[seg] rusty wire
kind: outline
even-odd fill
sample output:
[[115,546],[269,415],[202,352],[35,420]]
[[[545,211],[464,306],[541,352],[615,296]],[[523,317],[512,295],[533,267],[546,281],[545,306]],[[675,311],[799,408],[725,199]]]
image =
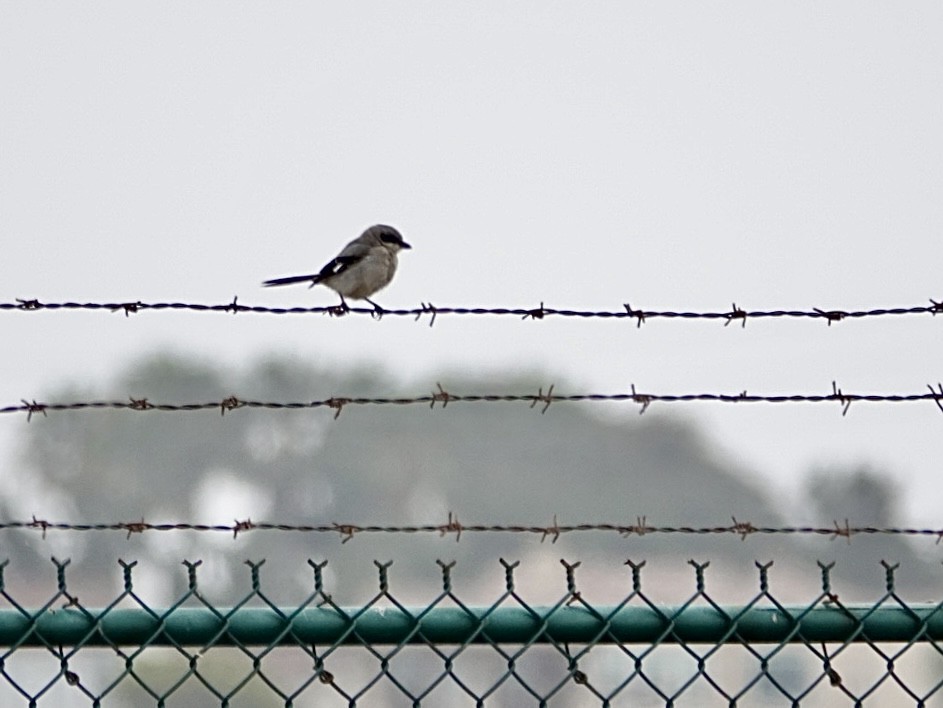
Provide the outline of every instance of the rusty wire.
[[732,517],[731,522],[713,526],[662,526],[650,524],[645,517],[637,517],[634,524],[616,523],[591,523],[561,524],[554,515],[551,525],[521,524],[467,524],[460,522],[457,515],[450,512],[445,523],[418,525],[383,525],[334,522],[314,525],[265,522],[254,522],[250,519],[236,520],[230,524],[172,523],[150,523],[143,520],[128,522],[85,523],[55,522],[33,517],[29,520],[0,522],[0,531],[21,530],[39,530],[44,537],[52,531],[90,532],[95,531],[122,532],[129,538],[133,535],[153,531],[189,531],[227,533],[235,538],[250,531],[298,532],[338,535],[344,544],[360,534],[435,535],[442,537],[454,536],[456,543],[465,534],[522,534],[540,537],[541,542],[548,540],[555,543],[562,535],[591,532],[614,533],[624,537],[656,534],[665,535],[732,535],[744,540],[753,535],[785,535],[822,536],[834,540],[840,538],[848,540],[857,535],[883,535],[934,538],[938,545],[943,539],[943,528],[851,526],[847,519],[833,522],[831,526],[786,526],[782,527],[760,526]]
[[108,400],[49,403],[23,399],[20,404],[0,406],[0,414],[27,413],[27,422],[34,416],[56,412],[107,409],[143,412],[151,411],[174,412],[217,411],[221,414],[243,408],[279,410],[306,410],[324,408],[334,410],[336,420],[345,406],[402,406],[425,404],[434,409],[439,402],[445,409],[449,403],[498,403],[519,402],[530,403],[531,409],[540,404],[541,413],[545,413],[551,404],[559,402],[634,402],[640,406],[640,413],[644,413],[653,402],[683,402],[702,401],[726,403],[839,403],[845,416],[853,402],[896,403],[931,401],[943,412],[943,384],[927,385],[928,392],[904,394],[861,394],[845,393],[833,381],[831,393],[822,394],[790,394],[766,395],[750,394],[746,391],[734,394],[711,393],[659,394],[638,392],[633,384],[629,392],[605,394],[588,393],[566,394],[555,393],[553,384],[545,394],[541,387],[536,394],[451,394],[440,385],[431,394],[408,397],[351,397],[337,396],[313,401],[266,401],[243,399],[233,395],[217,401],[182,403],[155,403],[146,398],[130,397],[126,400]]
[[487,307],[442,307],[423,302],[418,308],[379,310],[371,308],[353,307],[345,310],[337,306],[307,307],[279,307],[242,305],[235,297],[231,302],[222,304],[208,304],[181,302],[159,302],[149,303],[141,301],[106,302],[42,302],[36,299],[17,299],[13,302],[0,302],[0,311],[15,311],[32,312],[50,310],[102,310],[112,312],[123,312],[126,316],[148,310],[160,311],[169,310],[236,314],[247,313],[272,315],[317,314],[336,316],[351,314],[379,317],[386,316],[413,317],[417,320],[424,316],[430,317],[430,327],[439,315],[514,316],[524,319],[544,319],[550,317],[619,319],[635,320],[639,327],[649,318],[723,320],[725,325],[738,321],[745,327],[747,319],[782,318],[821,319],[830,324],[847,319],[943,313],[943,301],[929,300],[930,304],[905,307],[886,307],[863,310],[826,309],[815,307],[805,310],[791,310],[747,311],[734,303],[729,311],[662,311],[637,309],[625,302],[620,310],[606,311],[559,309],[545,306],[543,302],[537,308]]

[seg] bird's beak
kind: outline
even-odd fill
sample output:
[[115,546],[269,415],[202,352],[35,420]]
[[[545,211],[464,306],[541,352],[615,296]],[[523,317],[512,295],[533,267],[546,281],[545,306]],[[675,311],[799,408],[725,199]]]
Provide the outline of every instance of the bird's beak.
[[413,247],[412,246],[404,241],[402,241],[400,245],[401,248],[406,249],[410,249]]

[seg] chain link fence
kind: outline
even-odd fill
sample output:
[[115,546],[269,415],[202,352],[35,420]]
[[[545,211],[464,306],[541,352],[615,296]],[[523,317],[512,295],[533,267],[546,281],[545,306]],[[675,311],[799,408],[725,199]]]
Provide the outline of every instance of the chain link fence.
[[885,588],[875,601],[845,604],[832,586],[830,564],[808,569],[820,576],[820,590],[808,603],[780,603],[770,586],[771,565],[756,563],[751,599],[731,606],[709,590],[708,563],[690,562],[690,591],[680,603],[664,604],[658,600],[659,587],[643,587],[644,561],[608,571],[626,588],[619,603],[594,604],[598,581],[580,586],[577,563],[564,563],[556,602],[530,603],[520,589],[518,564],[500,560],[504,588],[489,603],[467,603],[453,581],[453,564],[439,561],[439,586],[421,607],[398,600],[390,563],[375,562],[378,582],[370,598],[351,607],[325,588],[326,563],[310,561],[311,592],[289,608],[274,602],[260,563],[248,562],[247,590],[241,600],[226,607],[215,606],[200,590],[201,562],[185,562],[188,589],[169,606],[149,607],[135,586],[137,563],[123,563],[123,590],[103,607],[89,608],[68,588],[67,562],[54,561],[57,587],[42,603],[27,602],[15,594],[36,597],[37,588],[12,592],[7,563],[0,567],[0,704],[7,706],[436,706],[736,706],[943,705],[943,602],[907,603],[895,591],[895,567],[884,562]]

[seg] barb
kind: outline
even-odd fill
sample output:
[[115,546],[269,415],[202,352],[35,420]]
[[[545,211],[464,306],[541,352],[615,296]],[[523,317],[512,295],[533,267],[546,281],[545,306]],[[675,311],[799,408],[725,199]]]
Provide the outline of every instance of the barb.
[[453,512],[449,512],[447,522],[439,527],[439,536],[445,536],[451,533],[455,533],[455,538],[456,542],[460,541],[463,528],[463,526],[459,520],[457,514],[453,514]]
[[640,405],[639,415],[643,415],[652,402],[653,398],[649,395],[637,393],[634,382],[631,386],[631,390],[632,400]]
[[432,393],[432,400],[430,403],[430,409],[435,408],[435,403],[441,401],[443,410],[447,406],[451,396],[448,392],[443,389],[441,383],[437,382],[436,386],[438,390]]
[[27,411],[27,422],[30,422],[34,413],[40,413],[47,418],[46,407],[44,404],[40,404],[35,401],[28,401],[25,399],[21,399],[23,405],[18,409]]
[[726,321],[724,325],[726,328],[733,320],[740,319],[742,322],[742,328],[745,328],[748,315],[746,311],[740,308],[734,302],[732,305],[732,310],[726,314]]
[[941,403],[941,398],[943,398],[943,383],[937,383],[938,390],[935,390],[932,385],[928,384],[928,388],[933,395],[933,400],[943,413],[943,403]]
[[849,409],[852,402],[853,398],[848,396],[843,395],[841,390],[833,380],[832,385],[832,395],[834,400],[838,400],[843,406],[842,415],[843,417],[847,415]]
[[130,522],[81,523],[51,521],[34,517],[28,520],[0,522],[0,531],[27,530],[39,531],[44,539],[50,532],[119,532],[128,536],[150,532],[210,532],[232,534],[234,539],[245,534],[268,531],[329,534],[337,535],[344,544],[361,534],[433,535],[443,538],[454,536],[456,543],[468,534],[520,534],[538,537],[541,542],[549,540],[555,544],[563,535],[585,533],[602,533],[641,537],[653,534],[689,536],[730,536],[742,541],[761,535],[821,536],[831,541],[844,538],[849,544],[853,536],[880,535],[932,538],[937,544],[943,536],[943,528],[852,526],[848,520],[833,520],[831,526],[760,526],[732,517],[731,522],[713,526],[695,526],[653,525],[645,516],[637,517],[635,523],[585,523],[563,524],[553,514],[551,524],[545,526],[529,524],[471,524],[460,522],[456,512],[449,512],[446,522],[421,525],[388,525],[345,523],[337,522],[315,525],[235,520],[230,524],[205,524],[189,522],[169,523],[150,523],[142,519]]
[[545,414],[554,400],[553,393],[554,384],[550,386],[546,395],[544,396],[542,386],[538,391],[537,395],[532,402],[530,408],[534,408],[538,401],[544,402],[545,404],[541,411],[541,415]]
[[642,325],[645,321],[646,316],[644,311],[640,310],[637,311],[633,309],[629,303],[624,303],[627,315],[628,316],[637,320],[637,328],[641,328]]
[[130,397],[126,400],[92,400],[57,403],[23,399],[17,404],[0,407],[0,414],[26,413],[28,423],[37,413],[47,416],[54,412],[73,412],[87,410],[127,410],[137,412],[176,412],[219,411],[222,415],[240,409],[295,410],[331,409],[336,420],[345,406],[392,406],[427,405],[434,410],[444,409],[451,403],[528,403],[532,409],[542,403],[541,413],[546,413],[551,404],[559,402],[579,403],[631,402],[639,405],[643,414],[653,402],[672,403],[686,402],[749,403],[778,404],[839,402],[845,416],[852,402],[885,403],[909,403],[931,401],[943,412],[943,385],[938,390],[928,385],[928,392],[883,394],[846,394],[833,381],[831,393],[821,394],[803,394],[795,393],[770,395],[750,394],[744,390],[734,394],[714,393],[660,394],[639,392],[634,385],[626,393],[586,393],[564,394],[555,393],[552,384],[545,394],[543,387],[531,394],[492,394],[488,393],[456,394],[446,390],[438,382],[435,390],[428,394],[409,397],[355,397],[335,396],[325,399],[309,401],[271,401],[242,399],[233,395],[218,401],[179,403],[156,403],[147,398]]
[[437,308],[431,303],[420,302],[420,311],[416,315],[415,320],[418,321],[423,314],[430,313],[431,315],[429,324],[430,328],[434,325],[437,313]]
[[[803,310],[745,310],[734,304],[729,311],[665,311],[637,309],[625,303],[622,310],[578,310],[547,307],[542,301],[539,307],[441,307],[425,302],[414,308],[382,310],[383,317],[413,317],[417,322],[425,315],[430,315],[430,328],[439,315],[480,316],[511,316],[526,320],[542,320],[552,317],[578,318],[623,319],[635,321],[638,328],[649,319],[695,319],[722,320],[726,326],[738,319],[744,328],[748,319],[784,318],[789,319],[821,319],[830,325],[849,319],[943,313],[943,303],[930,298],[929,305],[901,307],[882,307],[865,310],[826,309],[817,307]],[[239,304],[237,296],[228,303],[211,304],[184,302],[147,302],[139,301],[111,302],[42,302],[36,299],[17,299],[12,302],[0,302],[0,311],[36,312],[41,311],[75,311],[79,310],[123,312],[126,317],[146,311],[187,311],[209,313],[284,315],[305,315],[316,314],[334,316],[352,314],[376,318],[378,313],[374,308],[352,307],[341,311],[336,305],[312,307],[278,307]]]
[[[821,316],[827,319],[829,328],[833,322],[839,322],[847,316],[847,313],[840,311],[825,311],[818,308],[814,308],[814,311],[818,313]],[[930,311],[934,311],[932,307]]]

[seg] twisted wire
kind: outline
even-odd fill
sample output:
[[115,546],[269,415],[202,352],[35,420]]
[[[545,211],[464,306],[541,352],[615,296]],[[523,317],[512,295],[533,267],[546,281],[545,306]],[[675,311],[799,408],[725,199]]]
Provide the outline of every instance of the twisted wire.
[[234,538],[251,531],[297,532],[338,535],[345,543],[359,534],[427,535],[453,536],[458,542],[463,534],[525,534],[556,542],[562,535],[591,532],[614,533],[623,536],[668,535],[694,536],[713,535],[734,535],[743,540],[755,535],[794,535],[849,539],[858,535],[880,535],[933,538],[939,544],[943,538],[943,528],[852,526],[847,519],[842,522],[834,521],[831,526],[763,526],[732,518],[732,522],[710,526],[678,526],[649,524],[645,517],[637,517],[634,523],[590,523],[560,524],[555,515],[551,524],[467,524],[460,522],[457,515],[450,512],[446,521],[438,524],[404,525],[359,524],[353,523],[296,524],[273,522],[255,522],[250,519],[238,520],[230,524],[170,523],[151,523],[144,521],[91,523],[56,522],[38,518],[0,522],[0,532],[14,530],[37,530],[45,536],[50,531],[84,532],[121,532],[128,536],[148,532],[165,532],[188,531],[232,534]]
[[235,297],[230,303],[210,304],[173,301],[169,302],[118,301],[110,302],[42,302],[36,299],[17,299],[13,302],[0,302],[0,311],[36,312],[40,311],[79,310],[122,312],[127,315],[145,311],[184,311],[233,314],[246,313],[270,315],[297,315],[316,314],[338,316],[350,314],[377,317],[430,317],[430,327],[439,315],[476,316],[515,316],[524,319],[544,319],[549,317],[619,319],[635,320],[639,327],[647,320],[656,318],[689,320],[693,319],[724,320],[725,326],[739,321],[744,327],[748,319],[786,318],[797,319],[821,319],[830,324],[849,319],[943,313],[943,301],[929,300],[930,304],[904,307],[881,307],[865,310],[824,309],[816,307],[809,309],[745,310],[734,303],[729,311],[665,311],[637,309],[626,303],[618,310],[581,310],[547,307],[542,303],[537,308],[503,307],[443,307],[424,302],[417,308],[395,309],[379,309],[359,307],[342,308],[337,306],[301,307],[283,307],[243,305]]
[[853,402],[884,403],[906,403],[932,401],[943,412],[943,384],[927,385],[928,392],[915,393],[869,394],[844,393],[833,381],[832,392],[824,394],[800,394],[796,393],[768,395],[750,394],[746,391],[735,394],[710,393],[660,394],[638,392],[633,383],[630,392],[605,394],[593,393],[557,394],[551,384],[546,394],[541,387],[536,394],[452,394],[438,385],[438,389],[429,394],[406,397],[334,397],[309,401],[269,401],[244,399],[234,396],[214,401],[182,403],[152,402],[146,398],[130,397],[126,400],[106,400],[51,403],[23,399],[21,403],[0,407],[0,414],[27,413],[27,420],[38,414],[45,416],[51,412],[56,412],[109,409],[142,412],[173,412],[218,411],[222,414],[241,408],[280,410],[306,410],[322,408],[334,409],[336,419],[345,406],[406,406],[427,403],[433,410],[439,402],[444,410],[449,403],[529,403],[532,408],[540,404],[542,413],[556,402],[633,402],[641,406],[641,414],[654,402],[674,403],[699,401],[727,403],[761,403],[770,404],[839,402],[845,415]]

